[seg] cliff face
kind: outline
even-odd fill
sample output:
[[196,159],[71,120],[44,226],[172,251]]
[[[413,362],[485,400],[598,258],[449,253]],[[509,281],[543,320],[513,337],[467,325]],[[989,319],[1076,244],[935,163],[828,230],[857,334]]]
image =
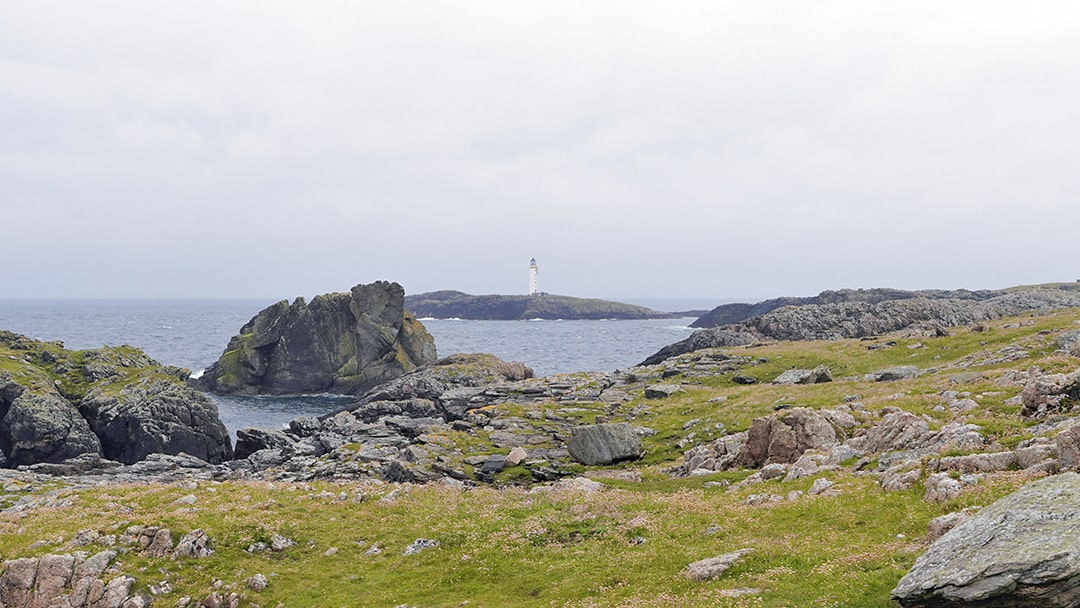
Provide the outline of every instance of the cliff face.
[[367,285],[357,285],[348,293],[336,293],[317,296],[309,303],[299,297],[291,304],[283,300],[264,309],[241,328],[239,335],[233,337],[219,360],[208,369],[200,380],[201,386],[213,392],[236,394],[360,393],[435,359],[435,343],[422,324],[404,309],[404,289],[396,283],[381,281]]
[[556,319],[573,320],[674,318],[674,315],[640,306],[596,299],[588,299],[554,295],[473,295],[455,291],[439,291],[408,296],[405,300],[406,307],[418,316],[444,319],[453,318],[477,320],[501,320]]

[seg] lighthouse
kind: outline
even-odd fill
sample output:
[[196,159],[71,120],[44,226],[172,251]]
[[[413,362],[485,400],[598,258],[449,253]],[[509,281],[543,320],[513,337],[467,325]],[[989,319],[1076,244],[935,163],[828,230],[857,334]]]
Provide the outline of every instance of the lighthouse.
[[529,295],[539,295],[538,282],[538,267],[535,258],[532,257],[529,268]]

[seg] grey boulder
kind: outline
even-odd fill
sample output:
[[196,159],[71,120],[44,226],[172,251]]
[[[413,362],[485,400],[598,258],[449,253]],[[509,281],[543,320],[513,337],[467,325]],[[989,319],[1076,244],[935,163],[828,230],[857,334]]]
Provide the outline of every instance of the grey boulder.
[[812,370],[800,369],[788,369],[773,380],[773,384],[788,385],[800,385],[830,382],[833,380],[831,371],[827,366],[821,365]]
[[1080,605],[1080,474],[1066,473],[1030,483],[1011,495],[1001,499],[959,524],[931,545],[891,593],[904,608],[950,608],[1004,606],[1019,608]]
[[644,453],[644,448],[640,438],[628,423],[608,423],[577,428],[567,443],[567,448],[573,460],[586,465],[603,465],[621,461],[639,459]]

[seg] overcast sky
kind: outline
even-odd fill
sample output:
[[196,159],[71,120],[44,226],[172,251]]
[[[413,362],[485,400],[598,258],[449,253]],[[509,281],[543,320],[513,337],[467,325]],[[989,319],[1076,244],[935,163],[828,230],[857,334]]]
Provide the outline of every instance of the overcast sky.
[[380,279],[399,281],[411,293],[451,288],[474,293],[525,293],[529,258],[539,262],[541,290],[592,297],[759,298],[849,287],[982,288],[1080,279],[1080,36],[1075,2],[632,2],[436,2],[193,2],[0,0],[0,297],[306,297]]

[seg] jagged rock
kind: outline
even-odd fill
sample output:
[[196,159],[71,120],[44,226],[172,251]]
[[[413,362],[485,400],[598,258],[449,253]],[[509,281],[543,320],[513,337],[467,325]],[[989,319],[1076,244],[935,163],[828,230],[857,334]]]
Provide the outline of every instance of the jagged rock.
[[39,463],[58,463],[85,453],[99,454],[101,450],[100,441],[75,407],[57,393],[27,390],[16,382],[5,372],[0,372],[0,449],[6,457],[7,465],[11,467]]
[[749,548],[740,550],[715,557],[697,561],[688,565],[684,571],[685,576],[694,581],[703,581],[710,580],[717,577],[734,565],[753,550]]
[[931,502],[938,503],[953,499],[959,496],[962,491],[962,485],[959,481],[950,477],[948,473],[941,472],[930,475],[924,482],[925,491],[924,500]]
[[102,451],[106,458],[129,464],[145,459],[150,453],[186,454],[214,464],[232,459],[232,448],[229,433],[220,419],[216,404],[208,397],[178,382],[149,378],[126,386],[116,394],[99,389],[91,390],[80,404],[79,410],[86,418],[91,429],[101,440]]
[[1080,600],[1080,474],[1067,473],[1035,481],[983,509],[942,536],[921,556],[892,592],[892,597],[905,608],[949,608],[1003,606],[1018,608],[1053,606],[1075,606]]
[[248,394],[293,394],[322,392],[357,394],[435,360],[435,343],[420,322],[404,309],[404,291],[399,284],[382,281],[366,285],[357,285],[349,292],[316,296],[309,304],[299,297],[291,305],[284,300],[265,309],[241,328],[239,335],[233,337],[220,358],[206,370],[199,383],[212,392]]
[[404,556],[410,556],[432,548],[436,548],[440,546],[439,541],[430,539],[418,538],[405,549],[402,554]]
[[586,465],[603,465],[621,461],[638,459],[644,454],[644,448],[640,438],[628,423],[609,423],[576,428],[567,443],[567,448],[574,460]]
[[915,378],[920,374],[919,368],[914,366],[898,366],[872,372],[864,376],[864,380],[874,382],[887,382]]
[[1062,402],[1066,400],[1074,401],[1080,398],[1080,369],[1070,374],[1059,374],[1041,375],[1027,382],[1022,393],[1022,404],[1021,415],[1026,418],[1042,418],[1050,414],[1058,412]]
[[516,466],[522,463],[527,458],[527,454],[526,450],[519,446],[512,449],[506,458],[506,464],[509,466]]
[[918,481],[922,473],[919,461],[906,461],[894,465],[882,473],[879,479],[879,485],[886,491],[903,491],[912,488]]
[[771,416],[753,420],[747,434],[747,440],[736,461],[738,465],[756,468],[772,463],[794,463],[806,450],[826,448],[836,444],[845,438],[843,431],[834,426],[828,418],[817,411],[805,408],[796,408]]
[[246,586],[253,591],[260,591],[265,590],[268,586],[268,581],[264,574],[259,573],[251,577],[246,580]]
[[813,384],[829,382],[833,381],[831,371],[827,366],[821,365],[812,370],[798,369],[788,369],[773,380],[773,384],[788,385],[798,385]]
[[449,421],[462,419],[468,411],[485,406],[499,399],[499,389],[509,382],[523,381],[534,377],[533,370],[517,362],[507,362],[488,354],[456,354],[439,360],[377,387],[366,393],[360,398],[356,411],[365,419],[369,419],[388,406],[377,402],[390,402],[403,409],[401,413],[416,412],[428,417],[427,405],[432,404],[445,420]]
[[742,432],[722,437],[710,443],[696,446],[683,454],[684,462],[669,472],[676,477],[686,477],[697,471],[709,472],[727,470],[735,467],[737,459],[747,440],[747,432]]
[[234,451],[234,459],[240,459],[247,458],[256,452],[267,449],[286,450],[297,441],[282,431],[257,428],[238,429],[236,444]]
[[116,576],[107,583],[101,578],[117,554],[109,549],[88,558],[84,552],[73,555],[45,555],[39,558],[24,558],[3,562],[3,572],[0,576],[0,606],[27,608],[139,608],[149,606],[149,598],[141,595],[131,595],[131,589],[136,580],[128,576]]
[[164,557],[173,552],[174,544],[170,530],[166,528],[160,528],[155,531],[150,539],[149,543],[146,547],[144,553],[149,557]]
[[815,480],[808,492],[809,495],[820,495],[825,494],[831,491],[835,492],[833,489],[835,484],[829,480],[824,478],[820,478]]
[[1075,423],[1069,425],[1055,437],[1055,443],[1058,455],[1058,462],[1061,470],[1066,471],[1076,471],[1080,470],[1080,423]]
[[210,538],[204,530],[200,529],[196,529],[191,531],[181,538],[171,555],[172,559],[191,558],[201,558],[209,556],[213,554],[213,550],[210,546],[212,542]]
[[1076,329],[1065,332],[1058,336],[1055,342],[1058,348],[1066,351],[1075,356],[1080,354],[1080,329]]

